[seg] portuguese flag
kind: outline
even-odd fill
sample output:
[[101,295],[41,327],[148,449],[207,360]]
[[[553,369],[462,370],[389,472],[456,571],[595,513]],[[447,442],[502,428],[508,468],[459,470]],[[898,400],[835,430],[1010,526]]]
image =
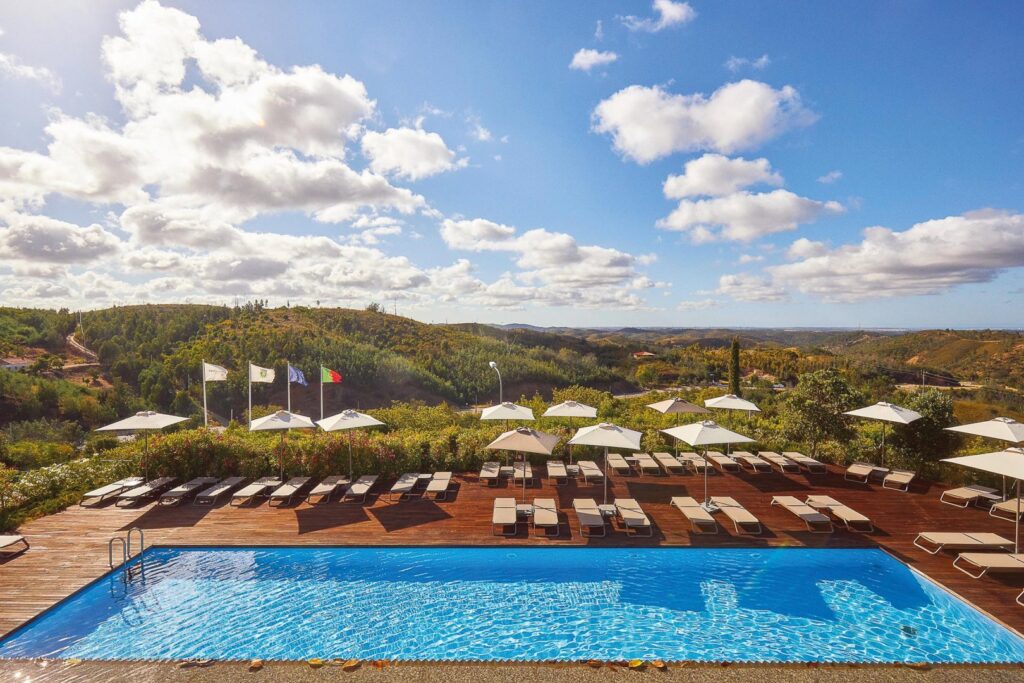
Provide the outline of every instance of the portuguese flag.
[[324,383],[341,383],[343,378],[339,372],[325,367],[321,367],[321,381]]

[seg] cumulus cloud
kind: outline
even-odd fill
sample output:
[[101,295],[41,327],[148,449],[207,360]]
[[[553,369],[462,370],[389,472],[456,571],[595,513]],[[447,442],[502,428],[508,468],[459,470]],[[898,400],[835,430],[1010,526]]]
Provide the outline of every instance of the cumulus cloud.
[[790,129],[808,125],[816,119],[816,115],[804,106],[797,90],[788,85],[778,89],[757,81],[741,80],[721,87],[709,96],[699,93],[685,95],[669,93],[660,86],[649,87],[637,85],[628,86],[599,103],[592,113],[593,131],[610,135],[615,149],[622,155],[639,163],[645,164],[673,153],[706,150],[728,153],[754,148]]
[[836,182],[843,177],[843,173],[839,170],[833,170],[817,178],[817,182],[824,184],[831,184]]
[[618,59],[618,54],[614,52],[583,48],[577,51],[574,55],[570,63],[569,68],[573,70],[589,71],[595,67],[605,66],[614,62]]
[[686,2],[676,2],[672,0],[653,0],[652,9],[657,17],[638,17],[633,15],[619,16],[620,21],[630,30],[655,33],[671,27],[682,25],[691,21],[697,17],[697,12]]
[[709,299],[680,301],[676,308],[679,311],[692,311],[705,310],[717,307],[719,304],[718,300],[707,298]]
[[763,70],[772,62],[767,54],[764,54],[759,57],[754,59],[732,56],[725,62],[725,67],[732,72],[735,73],[745,68],[749,68],[755,70]]
[[694,196],[720,196],[733,193],[743,188],[761,184],[781,186],[783,182],[782,176],[773,170],[769,161],[763,158],[752,160],[741,158],[730,158],[717,154],[706,154],[701,157],[686,162],[683,175],[670,175],[664,183],[663,190],[666,197],[672,199],[682,199]]
[[783,301],[786,297],[786,291],[781,287],[775,284],[768,278],[745,273],[729,274],[720,276],[718,288],[714,292],[720,295],[728,296],[734,300],[746,302],[759,302],[763,303]]
[[1006,269],[1024,266],[1024,214],[987,209],[918,223],[903,232],[884,227],[865,228],[863,241],[829,250],[819,243],[803,243],[792,255],[802,260],[768,269],[775,282],[831,301],[857,301],[867,299],[940,293],[958,285],[991,281]]
[[814,241],[807,238],[798,238],[788,248],[786,254],[789,259],[794,260],[810,258],[824,255],[829,250],[825,243],[818,241]]
[[33,262],[64,264],[87,263],[106,257],[115,257],[120,249],[120,239],[97,224],[81,226],[44,216],[10,213],[0,220],[7,225],[0,228],[0,255],[5,259],[21,259]]
[[361,142],[363,152],[370,160],[370,168],[377,173],[394,175],[412,180],[416,180],[459,168],[464,168],[468,163],[468,158],[456,159],[456,153],[449,149],[439,134],[414,128],[390,128],[382,133],[371,131],[364,135]]
[[45,67],[29,65],[22,62],[16,55],[0,52],[0,75],[7,78],[28,80],[35,81],[43,85],[55,93],[59,93],[62,89],[62,81],[54,72]]

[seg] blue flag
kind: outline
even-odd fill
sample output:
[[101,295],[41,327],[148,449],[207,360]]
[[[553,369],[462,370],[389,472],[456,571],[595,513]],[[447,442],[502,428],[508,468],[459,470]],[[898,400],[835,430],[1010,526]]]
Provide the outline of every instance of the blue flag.
[[289,383],[297,383],[305,386],[309,386],[302,371],[288,364],[288,379]]

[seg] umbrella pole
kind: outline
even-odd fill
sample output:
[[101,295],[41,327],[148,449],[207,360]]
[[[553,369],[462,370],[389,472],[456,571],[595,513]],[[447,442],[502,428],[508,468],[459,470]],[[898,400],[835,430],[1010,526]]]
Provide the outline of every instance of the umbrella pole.
[[527,488],[526,475],[526,453],[524,452],[522,453],[523,467],[523,504],[526,505]]
[[1019,533],[1021,509],[1020,490],[1020,480],[1017,480],[1016,489],[1016,496],[1017,500],[1016,503],[1015,540],[1015,554],[1019,553]]
[[710,508],[710,500],[708,494],[708,475],[709,463],[706,454],[707,450],[706,448],[702,456],[704,459],[704,491],[705,495],[704,504],[705,509]]
[[348,439],[349,462],[350,478],[351,483],[353,476],[353,470],[352,439],[352,432],[353,431],[349,430]]
[[608,448],[606,445],[604,448],[604,469],[605,471],[603,479],[604,485],[604,496],[603,503],[607,505],[608,479],[609,478],[608,471],[607,459],[608,453]]
[[883,468],[885,465],[885,446],[886,426],[883,421],[882,437],[881,444],[881,460],[880,464]]
[[148,479],[148,432],[144,432],[144,453],[143,457],[144,461],[143,465],[144,469],[144,476],[147,481]]

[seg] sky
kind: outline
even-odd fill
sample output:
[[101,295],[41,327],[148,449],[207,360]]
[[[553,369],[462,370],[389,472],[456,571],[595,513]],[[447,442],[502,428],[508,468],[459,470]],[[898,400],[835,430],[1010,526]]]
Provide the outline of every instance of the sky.
[[59,1],[0,4],[0,305],[88,308],[151,302],[232,303],[261,299],[273,304],[365,307],[371,301],[423,321],[588,326],[1024,327],[1024,6],[1009,2],[500,2]]

